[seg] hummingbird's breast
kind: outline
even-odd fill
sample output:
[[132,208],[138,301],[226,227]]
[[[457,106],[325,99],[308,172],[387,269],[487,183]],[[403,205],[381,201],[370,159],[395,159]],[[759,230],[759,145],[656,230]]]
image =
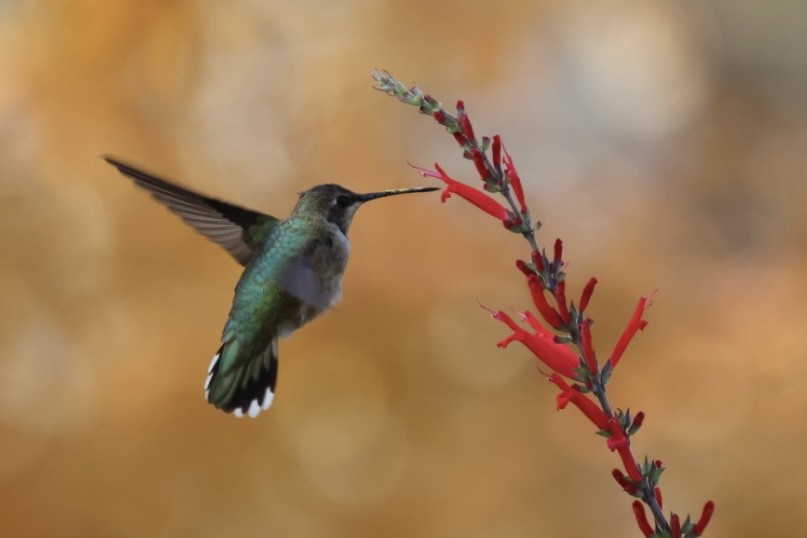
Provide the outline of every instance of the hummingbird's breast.
[[342,290],[342,281],[349,254],[349,240],[339,228],[323,219],[313,222],[300,219],[290,219],[281,223],[267,239],[262,250],[246,268],[236,287],[234,302],[225,332],[233,329],[243,337],[255,341],[257,346],[276,336],[286,336],[329,308],[339,300]]

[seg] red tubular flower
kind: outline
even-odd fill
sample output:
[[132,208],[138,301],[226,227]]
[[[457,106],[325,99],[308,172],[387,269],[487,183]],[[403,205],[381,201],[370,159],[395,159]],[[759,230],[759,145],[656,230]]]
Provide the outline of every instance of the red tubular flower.
[[527,280],[535,306],[546,322],[556,329],[563,325],[563,321],[558,313],[548,302],[544,294],[544,289],[539,279],[536,275],[532,274],[528,276]]
[[524,275],[530,277],[528,276],[534,275],[534,271],[529,267],[527,263],[522,260],[516,260],[516,265],[517,267]]
[[490,311],[493,318],[505,323],[515,333],[498,343],[498,347],[506,348],[513,340],[521,342],[539,359],[555,372],[573,380],[576,376],[575,370],[579,362],[576,356],[566,345],[554,343],[554,336],[546,329],[539,325],[532,327],[537,330],[535,334],[530,334],[514,322],[508,315],[501,311]]
[[555,384],[561,389],[561,393],[557,397],[557,410],[564,409],[569,402],[573,404],[601,430],[608,430],[609,419],[601,409],[591,400],[574,387],[568,385],[556,372],[549,376],[549,381]]
[[570,320],[570,314],[567,303],[565,293],[565,281],[560,281],[555,285],[554,295],[557,305],[560,317],[564,324],[568,324]]
[[536,250],[534,250],[531,255],[533,263],[538,270],[539,271],[545,271],[545,266],[542,253]]
[[[446,113],[441,109],[437,109],[432,115],[433,117],[440,125],[447,126],[448,117]],[[457,131],[451,133],[459,145],[464,147],[466,145],[467,141],[464,136],[461,132]],[[425,111],[422,107],[420,111]],[[423,98],[427,98],[430,96],[426,96]]]
[[700,518],[696,524],[693,529],[695,536],[701,536],[703,532],[709,523],[714,511],[714,502],[710,500],[705,504]]
[[411,165],[414,168],[423,176],[439,179],[447,185],[441,195],[441,202],[445,202],[452,194],[457,194],[484,211],[490,215],[498,219],[504,223],[510,219],[510,214],[507,209],[497,202],[490,196],[452,178],[435,162],[436,172],[423,168]]
[[490,176],[485,162],[483,153],[478,149],[474,148],[471,152],[471,156],[478,173],[483,181],[487,181]]
[[642,319],[642,315],[652,304],[652,297],[655,292],[645,297],[641,297],[631,318],[615,346],[611,355],[610,360],[612,368],[616,366],[628,345],[637,331],[642,329],[647,325],[647,321]]
[[576,374],[575,370],[578,364],[578,360],[576,356],[569,348],[562,344],[558,344],[554,342],[554,336],[547,331],[530,334],[524,331],[515,334],[510,338],[503,341],[503,348],[511,341],[515,339],[523,344],[538,358],[553,370],[571,379],[575,378]]
[[527,208],[521,180],[510,155],[505,148],[504,153],[505,176],[512,187],[520,206],[520,210],[522,214],[527,212]]
[[658,504],[659,508],[663,508],[663,500],[661,491],[659,487],[655,487],[654,490],[655,497]]
[[592,277],[588,282],[585,287],[581,295],[579,307],[579,311],[582,313],[587,307],[595,286],[598,282],[597,279]]
[[612,475],[625,492],[631,495],[636,494],[637,490],[637,486],[625,476],[623,472],[618,469],[612,469]]
[[671,533],[674,538],[681,538],[681,530],[680,519],[678,515],[673,513],[670,520]]
[[467,141],[475,140],[475,137],[472,125],[464,107],[464,102],[461,100],[459,100],[456,105],[457,113],[457,118],[459,122],[462,132]]
[[[639,411],[634,417],[630,423],[627,428],[627,432],[628,436],[632,436],[636,434],[641,427],[643,423],[645,416],[644,412]],[[658,468],[661,468],[661,460],[654,460],[653,465]]]
[[494,135],[492,145],[492,157],[494,167],[498,172],[501,168],[501,151],[502,147],[500,135]]
[[553,251],[553,263],[559,267],[562,265],[562,240],[558,238],[554,244]]
[[644,508],[641,502],[637,500],[632,503],[632,507],[636,520],[641,532],[643,533],[645,537],[649,537],[654,534],[654,530],[650,525],[648,521],[645,513]]
[[629,440],[618,421],[614,419],[610,419],[606,429],[611,432],[611,436],[607,439],[607,445],[610,450],[617,452],[629,477],[635,482],[639,483],[643,480],[637,464],[630,449],[630,445]]
[[598,373],[598,365],[595,353],[593,349],[591,340],[590,323],[588,319],[580,323],[579,329],[583,347],[584,360],[585,360],[590,372],[594,374]]

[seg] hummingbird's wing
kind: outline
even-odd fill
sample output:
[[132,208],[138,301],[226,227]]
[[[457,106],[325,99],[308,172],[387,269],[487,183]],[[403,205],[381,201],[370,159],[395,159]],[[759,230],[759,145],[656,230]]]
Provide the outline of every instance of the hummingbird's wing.
[[106,155],[105,160],[114,166],[124,175],[134,180],[137,185],[149,191],[153,198],[157,200],[199,232],[226,249],[244,267],[252,258],[263,240],[279,220],[271,216],[208,197],[184,188],[123,163]]

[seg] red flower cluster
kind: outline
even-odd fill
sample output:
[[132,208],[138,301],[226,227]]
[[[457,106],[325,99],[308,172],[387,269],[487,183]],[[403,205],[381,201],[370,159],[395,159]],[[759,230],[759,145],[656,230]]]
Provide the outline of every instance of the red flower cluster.
[[714,511],[715,506],[713,501],[708,501],[704,506],[699,520],[693,524],[687,518],[684,524],[681,523],[679,514],[671,513],[669,528],[665,534],[659,534],[650,524],[646,516],[643,505],[638,499],[632,503],[632,507],[637,524],[645,537],[668,536],[672,538],[677,538],[700,537],[710,521]]
[[[702,535],[714,512],[714,502],[707,502],[697,523],[693,524],[688,517],[682,522],[677,514],[671,512],[669,522],[662,511],[661,489],[657,485],[664,469],[659,461],[646,459],[640,466],[632,453],[630,440],[644,422],[644,413],[640,412],[631,417],[630,411],[612,410],[606,395],[606,384],[636,333],[648,324],[643,315],[652,303],[653,294],[640,298],[634,312],[605,362],[599,364],[592,339],[591,319],[584,315],[598,280],[591,278],[584,288],[577,306],[567,301],[562,242],[555,240],[551,260],[538,246],[519,175],[511,157],[498,135],[478,141],[463,102],[456,103],[456,116],[445,111],[441,103],[415,87],[407,88],[386,72],[377,71],[373,74],[379,89],[419,108],[422,113],[430,115],[452,135],[463,151],[464,157],[471,160],[483,183],[485,192],[451,178],[436,162],[433,170],[412,166],[423,176],[437,179],[446,184],[441,197],[443,203],[455,193],[498,220],[509,230],[523,235],[531,247],[530,261],[517,260],[516,266],[525,276],[534,306],[541,319],[528,311],[519,313],[520,320],[528,329],[517,323],[506,312],[487,309],[493,318],[506,325],[513,333],[499,342],[498,346],[504,348],[517,340],[550,370],[546,377],[561,391],[557,398],[557,409],[563,409],[570,403],[581,411],[607,440],[607,447],[618,454],[624,470],[614,469],[612,475],[624,491],[637,498],[632,507],[639,528],[646,537],[692,538]],[[651,526],[645,514],[644,504],[650,508],[655,524]],[[487,193],[500,194],[508,204],[504,206]]]

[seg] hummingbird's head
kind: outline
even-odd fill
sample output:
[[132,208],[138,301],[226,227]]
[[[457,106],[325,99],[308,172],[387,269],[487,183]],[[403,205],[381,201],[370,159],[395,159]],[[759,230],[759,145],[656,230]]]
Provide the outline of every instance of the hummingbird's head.
[[393,195],[417,192],[428,192],[440,189],[433,187],[424,187],[405,189],[388,190],[365,194],[358,194],[335,184],[322,184],[301,193],[297,204],[293,212],[293,216],[301,217],[322,216],[328,221],[336,225],[345,235],[349,226],[358,207],[365,202],[379,198]]

